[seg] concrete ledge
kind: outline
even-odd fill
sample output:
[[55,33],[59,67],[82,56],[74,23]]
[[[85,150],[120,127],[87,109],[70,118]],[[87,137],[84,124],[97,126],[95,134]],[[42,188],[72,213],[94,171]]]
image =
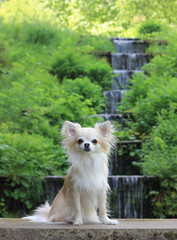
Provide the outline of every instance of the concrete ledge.
[[59,224],[37,223],[27,221],[19,219],[0,219],[0,240],[58,240],[92,240],[140,240],[177,240],[177,219],[172,219],[170,220],[164,219],[165,220],[155,219],[150,220],[146,219],[139,220],[137,219],[120,219],[118,225],[103,225],[101,224],[93,225],[73,226],[69,224]]

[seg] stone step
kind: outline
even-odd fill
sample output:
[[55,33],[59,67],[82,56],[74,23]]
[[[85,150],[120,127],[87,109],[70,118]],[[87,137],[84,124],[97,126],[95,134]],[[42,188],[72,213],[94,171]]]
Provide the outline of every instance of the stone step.
[[129,240],[127,239],[136,240],[160,240],[177,239],[177,219],[145,219],[141,220],[137,219],[133,219],[119,220],[119,225],[112,225],[94,224],[79,226],[75,226],[68,224],[62,224],[36,223],[23,220],[19,219],[0,219],[0,240],[65,240],[105,240]]
[[140,38],[133,38],[119,37],[112,37],[109,39],[113,41],[116,40],[122,40],[129,41],[127,40],[132,41],[132,40],[135,41],[141,41]]

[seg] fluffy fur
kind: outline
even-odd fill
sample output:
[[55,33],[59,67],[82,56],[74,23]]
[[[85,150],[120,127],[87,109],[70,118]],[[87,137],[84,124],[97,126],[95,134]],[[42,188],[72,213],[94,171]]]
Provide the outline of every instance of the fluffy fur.
[[106,204],[106,194],[109,189],[109,186],[107,181],[108,173],[108,156],[110,153],[111,148],[113,148],[115,144],[115,138],[113,134],[114,130],[113,127],[109,121],[100,124],[96,124],[94,128],[83,128],[77,123],[66,121],[61,132],[63,136],[63,147],[66,151],[68,157],[68,161],[71,165],[66,176],[63,186],[55,198],[51,206],[51,208],[47,203],[36,209],[35,214],[32,216],[25,218],[33,221],[54,222],[70,222],[76,225],[81,225],[87,223],[99,223],[100,221],[106,224],[117,224],[117,221],[109,219],[107,215]]

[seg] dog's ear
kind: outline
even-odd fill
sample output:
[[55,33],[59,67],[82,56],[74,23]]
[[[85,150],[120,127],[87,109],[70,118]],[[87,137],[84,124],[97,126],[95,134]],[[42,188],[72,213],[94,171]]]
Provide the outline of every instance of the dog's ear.
[[65,131],[68,136],[71,137],[75,136],[77,131],[78,130],[76,129],[81,127],[79,124],[70,122],[71,121],[66,121],[64,125],[65,127]]
[[98,127],[100,132],[103,137],[106,137],[111,131],[111,122],[110,121],[106,121],[102,123],[97,125],[97,123],[95,127]]

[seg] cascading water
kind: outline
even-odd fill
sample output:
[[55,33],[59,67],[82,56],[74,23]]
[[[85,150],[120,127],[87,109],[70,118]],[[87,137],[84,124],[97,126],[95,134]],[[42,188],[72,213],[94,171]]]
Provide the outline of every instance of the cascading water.
[[129,84],[128,79],[130,79],[134,73],[135,74],[136,72],[140,72],[140,70],[115,70],[114,69],[113,74],[117,76],[115,78],[114,76],[114,81],[112,85],[113,90],[122,90],[129,89],[127,85]]
[[[147,200],[145,197],[151,189],[153,184],[153,178],[134,174],[139,174],[139,170],[131,164],[132,159],[127,160],[127,156],[119,157],[116,150],[112,157],[110,162],[109,175],[109,180],[111,188],[113,191],[110,196],[110,200],[111,206],[113,210],[114,217],[121,218],[136,218],[151,217],[150,211],[145,210],[150,207]],[[118,107],[123,98],[124,93],[128,88],[129,80],[132,76],[134,74],[141,71],[141,67],[146,64],[148,60],[145,51],[145,43],[137,39],[133,39],[113,38],[113,42],[115,45],[116,53],[112,53],[112,61],[113,75],[117,74],[117,76],[113,78],[112,86],[112,90],[104,92],[104,96],[106,97],[107,103],[105,110],[106,119],[114,120],[119,115],[119,123],[122,116],[119,114]],[[133,144],[139,144],[137,141]],[[131,174],[129,176],[126,174]]]
[[121,176],[111,176],[109,177],[109,181],[110,185],[113,190],[110,196],[110,204],[113,208],[113,214],[115,218],[146,218],[151,217],[151,211],[148,210],[151,208],[149,199],[145,200],[145,196],[147,196],[152,187],[154,183],[154,179],[153,177],[134,175],[129,176],[125,176],[119,175]]
[[105,90],[104,95],[107,101],[107,104],[105,109],[105,113],[106,119],[114,119],[117,117],[113,115],[116,114],[118,118],[120,116],[118,112],[118,105],[122,101],[123,97],[124,91],[128,89],[128,83],[129,85],[128,78],[129,80],[132,76],[134,74],[141,71],[141,67],[146,64],[148,60],[147,56],[148,55],[144,53],[145,49],[145,43],[136,39],[114,38],[113,37],[113,42],[115,45],[116,53],[112,53],[111,59],[113,71],[113,76],[116,75],[113,79],[112,84],[112,90],[106,91]]
[[144,62],[145,63],[146,63],[147,55],[142,53],[113,53],[112,56],[112,67],[116,69],[125,70],[132,70],[132,69],[136,70],[140,70]]
[[144,41],[142,41],[138,39],[124,38],[112,38],[113,41],[115,45],[116,52],[121,53],[144,53],[145,51],[145,45]]
[[109,113],[110,110],[111,114],[116,114],[118,112],[117,105],[117,104],[121,102],[123,98],[123,94],[124,90],[113,90],[109,91],[105,91],[104,94],[104,95],[107,101],[107,104],[105,109],[105,113]]

